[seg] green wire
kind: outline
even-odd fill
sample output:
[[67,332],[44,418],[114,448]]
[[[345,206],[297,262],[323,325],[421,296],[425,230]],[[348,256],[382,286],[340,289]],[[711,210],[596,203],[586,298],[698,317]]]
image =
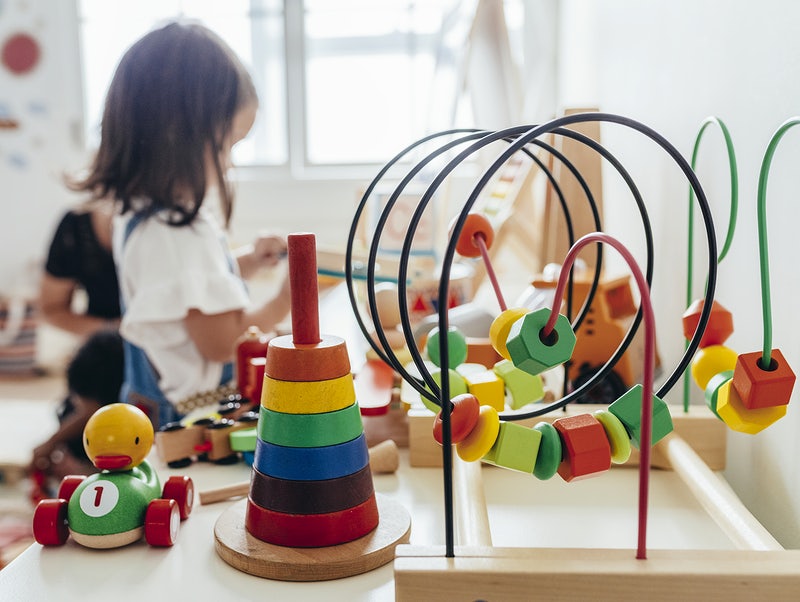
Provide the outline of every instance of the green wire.
[[769,143],[762,162],[758,185],[757,209],[762,303],[763,329],[763,346],[762,357],[759,363],[762,369],[768,370],[771,364],[772,340],[772,322],[767,232],[766,217],[766,198],[767,182],[771,162],[778,144],[787,131],[794,126],[800,124],[800,117],[793,117],[784,122],[773,135]]
[[[706,129],[713,124],[718,126],[723,134],[728,154],[730,177],[730,209],[727,233],[725,241],[717,259],[718,264],[722,261],[729,251],[734,235],[738,211],[738,171],[733,143],[728,129],[722,120],[711,115],[702,122],[695,141],[691,162],[691,168],[695,170],[701,140]],[[694,213],[694,189],[690,186],[689,190],[688,223],[688,234],[686,302],[687,308],[692,302],[693,262]],[[690,384],[688,369],[684,376],[683,397],[684,413],[689,411]]]

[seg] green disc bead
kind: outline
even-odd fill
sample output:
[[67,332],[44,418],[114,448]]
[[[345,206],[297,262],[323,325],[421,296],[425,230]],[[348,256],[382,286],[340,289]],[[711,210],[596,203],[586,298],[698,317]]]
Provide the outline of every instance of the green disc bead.
[[541,480],[547,480],[554,476],[557,472],[562,459],[562,444],[560,436],[556,428],[549,423],[543,422],[539,422],[532,428],[541,433],[541,437],[533,474],[537,478]]
[[734,370],[726,370],[715,375],[709,380],[704,392],[704,396],[706,404],[710,410],[714,413],[714,415],[721,419],[717,411],[718,393],[720,388],[724,383],[733,378]]

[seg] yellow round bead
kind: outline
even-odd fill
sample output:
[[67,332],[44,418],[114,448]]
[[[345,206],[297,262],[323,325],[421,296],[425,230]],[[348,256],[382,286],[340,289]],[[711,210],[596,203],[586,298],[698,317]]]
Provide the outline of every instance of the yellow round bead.
[[500,426],[500,422],[498,413],[493,407],[484,405],[481,406],[477,423],[468,436],[456,445],[456,449],[459,456],[463,461],[472,462],[479,460],[491,449],[498,437]]
[[491,344],[501,357],[511,361],[510,355],[507,349],[506,342],[511,328],[514,323],[528,313],[528,310],[523,308],[514,308],[504,310],[501,314],[496,317],[490,327],[489,333]]
[[607,410],[602,409],[594,412],[594,417],[600,422],[604,429],[608,438],[611,450],[611,461],[616,464],[624,464],[629,459],[632,448],[630,438],[623,424],[614,414]]
[[726,371],[734,369],[738,355],[735,351],[722,345],[712,345],[698,350],[691,364],[691,373],[694,380],[701,390],[705,390],[710,380],[717,374]]

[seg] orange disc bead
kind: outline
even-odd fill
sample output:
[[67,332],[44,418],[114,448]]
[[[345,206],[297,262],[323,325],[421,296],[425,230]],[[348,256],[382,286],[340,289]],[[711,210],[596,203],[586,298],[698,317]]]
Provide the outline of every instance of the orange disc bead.
[[473,258],[481,255],[479,247],[475,240],[475,236],[482,236],[487,249],[491,247],[494,239],[494,230],[487,218],[481,214],[470,212],[467,216],[462,230],[456,245],[456,250],[461,256]]
[[[451,443],[456,444],[465,439],[475,427],[479,418],[480,408],[480,404],[478,400],[474,395],[468,393],[455,396],[451,399],[452,408],[450,416],[451,438]],[[443,431],[442,412],[440,411],[437,416],[434,423],[433,432],[434,439],[441,445],[443,444]]]

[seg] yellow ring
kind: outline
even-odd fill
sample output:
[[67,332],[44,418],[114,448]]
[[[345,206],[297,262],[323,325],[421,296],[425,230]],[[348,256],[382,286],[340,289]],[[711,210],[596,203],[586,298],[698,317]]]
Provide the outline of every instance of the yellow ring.
[[334,411],[342,409],[355,403],[356,398],[352,375],[348,374],[338,378],[319,381],[286,381],[273,379],[265,375],[262,396],[262,405],[267,409],[278,412],[294,414],[314,414]]
[[602,424],[608,438],[611,450],[611,459],[614,464],[623,464],[629,459],[631,452],[631,444],[629,435],[622,422],[611,412],[607,410],[601,409],[593,413],[594,417]]
[[496,409],[487,405],[481,405],[477,423],[467,437],[456,445],[457,453],[462,460],[469,462],[473,462],[481,459],[493,446],[498,436],[500,427],[500,422],[498,413]]
[[507,360],[512,360],[507,349],[506,342],[511,328],[514,323],[528,313],[528,310],[523,308],[513,308],[505,310],[494,319],[490,327],[489,337],[492,345],[497,352]]

